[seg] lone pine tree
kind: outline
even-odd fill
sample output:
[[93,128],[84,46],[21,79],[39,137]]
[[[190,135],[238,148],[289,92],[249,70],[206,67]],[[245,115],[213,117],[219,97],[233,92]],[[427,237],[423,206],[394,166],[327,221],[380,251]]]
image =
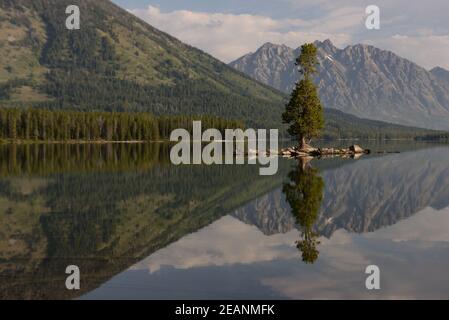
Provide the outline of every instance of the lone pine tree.
[[318,93],[318,91],[313,81],[313,75],[317,72],[316,65],[318,64],[317,53],[317,47],[313,44],[304,44],[301,48],[301,53],[296,63],[302,76],[301,80],[297,84],[291,95],[290,102],[286,105],[286,109],[282,116],[283,122],[290,125],[288,131],[290,135],[296,137],[299,142],[300,149],[303,150],[310,148],[308,144],[313,137],[318,137],[324,126],[323,109]]
[[310,264],[314,263],[318,259],[319,253],[318,246],[320,245],[319,234],[313,229],[318,217],[323,198],[324,180],[320,175],[318,170],[309,165],[304,158],[298,162],[298,166],[288,174],[290,181],[284,184],[283,189],[287,201],[291,208],[292,213],[295,218],[297,223],[300,227],[301,233],[301,239],[296,244],[298,249],[302,254],[302,258],[305,263]]

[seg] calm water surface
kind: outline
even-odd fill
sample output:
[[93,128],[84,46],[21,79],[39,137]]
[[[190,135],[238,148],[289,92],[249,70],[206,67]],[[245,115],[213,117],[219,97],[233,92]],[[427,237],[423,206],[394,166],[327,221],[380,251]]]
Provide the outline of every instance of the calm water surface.
[[[433,144],[406,144],[397,142],[382,145],[363,143],[373,150],[402,151],[398,154],[364,156],[360,159],[319,159],[307,164],[289,160],[280,161],[278,175],[270,177],[259,176],[259,166],[172,166],[168,159],[169,147],[162,144],[120,145],[56,145],[0,146],[0,298],[117,299],[310,299],[345,298],[361,299],[418,298],[449,298],[449,146]],[[365,267],[372,264],[379,266],[381,273],[381,290],[368,292],[365,287]],[[69,291],[65,289],[66,267],[72,264],[79,266],[81,273],[81,291]]]

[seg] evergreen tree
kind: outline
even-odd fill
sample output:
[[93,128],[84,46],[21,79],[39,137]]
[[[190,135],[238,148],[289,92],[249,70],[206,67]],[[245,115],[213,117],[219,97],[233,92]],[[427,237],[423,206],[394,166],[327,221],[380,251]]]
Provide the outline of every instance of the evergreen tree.
[[300,149],[307,149],[309,141],[314,137],[319,136],[320,132],[324,127],[323,108],[320,101],[317,88],[313,81],[313,75],[317,72],[316,67],[318,63],[317,54],[317,47],[313,44],[304,44],[301,49],[301,54],[296,61],[296,65],[299,66],[302,79],[297,83],[295,88],[292,93],[291,98],[282,116],[283,122],[290,125],[288,131],[290,135],[296,137],[299,142]]
[[297,223],[301,228],[302,232],[301,236],[301,240],[297,242],[297,248],[302,252],[302,258],[305,263],[313,263],[318,259],[319,253],[317,247],[320,243],[318,240],[318,233],[314,231],[314,225],[318,217],[323,197],[324,182],[317,169],[312,168],[307,162],[307,159],[303,158],[298,164],[297,168],[289,173],[290,182],[283,185],[283,191],[290,206]]

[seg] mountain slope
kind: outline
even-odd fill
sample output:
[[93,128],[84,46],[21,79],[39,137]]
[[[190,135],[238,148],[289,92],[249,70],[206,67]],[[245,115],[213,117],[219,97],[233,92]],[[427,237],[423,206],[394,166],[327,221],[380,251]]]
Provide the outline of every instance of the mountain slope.
[[154,28],[106,0],[77,0],[81,13],[81,30],[70,31],[65,28],[65,8],[74,1],[62,0],[1,0],[0,5],[0,20],[2,31],[0,53],[2,57],[0,76],[2,98],[9,104],[31,103],[54,108],[76,108],[86,110],[147,111],[157,114],[191,113],[196,114],[209,113],[223,116],[250,119],[252,123],[268,122],[277,116],[283,97],[276,90],[254,81],[200,50],[193,48]]
[[322,137],[328,139],[333,139],[337,138],[346,139],[354,138],[367,139],[409,139],[418,138],[426,140],[430,140],[447,139],[448,135],[447,132],[430,130],[407,126],[393,124],[381,121],[365,119],[333,109],[324,109],[325,123],[325,128]]
[[[360,45],[349,46],[344,49],[337,48],[327,39],[323,42],[315,42],[319,50],[319,58],[320,62],[319,73],[316,80],[320,89],[320,95],[325,107],[337,109],[364,118],[384,121],[393,123],[437,129],[449,129],[449,83],[444,81],[417,65],[390,52],[366,45]],[[287,47],[268,43],[263,46],[255,53],[247,55],[229,64],[234,68],[245,73],[258,80],[285,92],[290,92],[298,78],[298,74],[294,62],[301,52],[299,48],[295,50]]]
[[449,85],[449,71],[443,68],[439,67],[436,67],[429,71],[437,78],[441,81],[448,85]]

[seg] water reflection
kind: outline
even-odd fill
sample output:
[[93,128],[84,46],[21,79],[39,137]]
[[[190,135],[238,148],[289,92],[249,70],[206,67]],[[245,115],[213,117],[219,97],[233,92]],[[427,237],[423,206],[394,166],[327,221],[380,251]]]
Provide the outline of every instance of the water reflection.
[[[132,145],[13,145],[0,147],[2,175],[0,182],[0,298],[74,298],[90,291],[116,274],[125,270],[138,261],[173,242],[208,225],[247,202],[270,191],[282,182],[282,177],[261,177],[257,166],[251,165],[231,166],[173,166],[166,161],[167,147],[162,144],[136,144]],[[65,289],[65,267],[72,264],[79,266],[82,273],[81,292],[71,292]]]
[[291,208],[291,211],[301,229],[301,240],[297,242],[297,248],[302,252],[302,260],[306,263],[312,264],[318,259],[319,253],[317,248],[320,243],[318,240],[319,235],[314,229],[314,225],[317,220],[323,197],[324,182],[317,169],[313,168],[310,163],[311,158],[301,158],[295,170],[291,171],[288,175],[290,181],[284,185],[283,190],[287,201]]
[[[382,157],[371,156],[357,160],[333,159],[294,164],[290,161],[279,161],[279,174],[272,177],[259,176],[258,166],[173,166],[166,160],[169,149],[162,145],[140,145],[20,146],[0,146],[0,298],[177,298],[370,298],[374,296],[364,291],[364,268],[369,264],[379,264],[383,275],[383,290],[373,297],[449,297],[449,284],[445,273],[449,265],[448,243],[449,225],[449,148],[435,148]],[[82,272],[81,292],[70,292],[65,289],[65,266],[77,264]]]
[[148,169],[157,164],[169,164],[169,145],[160,143],[141,144],[50,144],[0,145],[0,175],[4,177],[9,176],[32,175],[45,175],[58,173],[104,171],[122,171],[136,169]]

